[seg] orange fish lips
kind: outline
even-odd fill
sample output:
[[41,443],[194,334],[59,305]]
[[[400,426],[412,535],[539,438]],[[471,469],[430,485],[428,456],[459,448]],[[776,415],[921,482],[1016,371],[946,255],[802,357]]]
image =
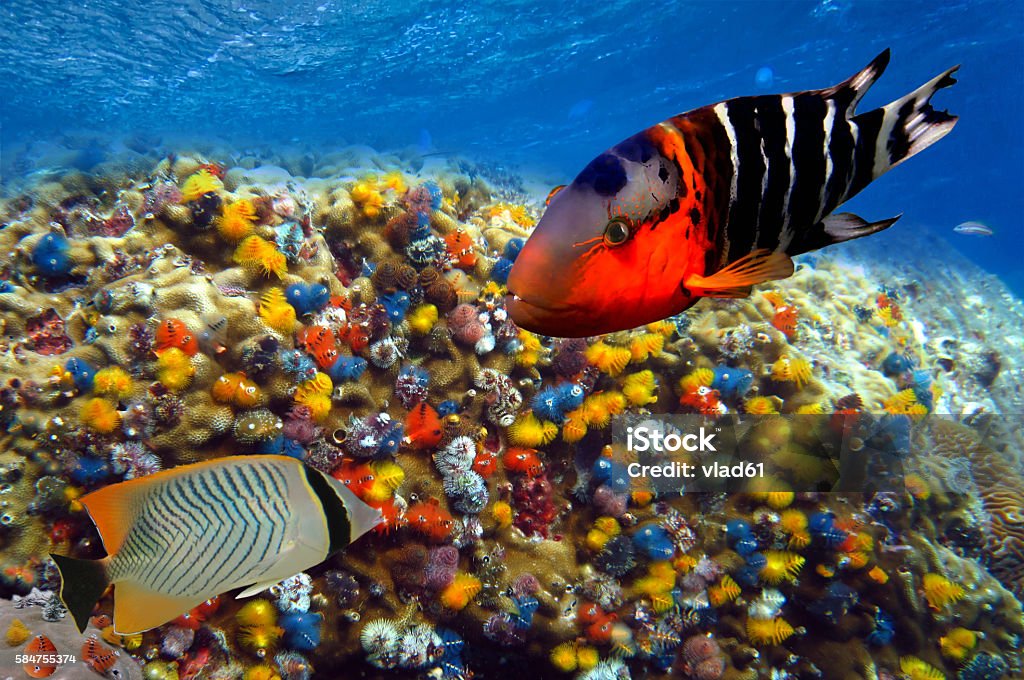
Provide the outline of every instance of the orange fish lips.
[[543,335],[563,337],[585,337],[603,332],[593,322],[593,316],[580,312],[584,309],[570,301],[575,295],[569,282],[574,278],[568,274],[572,264],[569,260],[562,264],[561,271],[555,272],[548,263],[546,255],[531,257],[537,251],[528,243],[514,264],[509,276],[507,285],[509,293],[505,299],[505,306],[513,322],[521,328]]
[[[573,185],[559,192],[516,258],[508,275],[506,307],[512,320],[521,328],[543,335],[561,337],[587,337],[633,327],[664,318],[665,301],[647,299],[651,275],[644,275],[639,263],[647,254],[630,246],[612,250],[606,243],[603,234],[609,221],[602,197],[585,187],[580,188]],[[677,286],[672,286],[672,313],[684,302]]]
[[663,318],[662,316],[650,315],[633,318],[639,309],[629,309],[623,304],[621,313],[614,316],[611,321],[603,310],[593,310],[568,304],[541,305],[521,298],[514,294],[506,295],[505,306],[513,322],[520,328],[545,336],[565,338],[582,338],[600,335],[625,328],[630,328]]
[[564,307],[562,311],[547,308],[526,301],[514,294],[508,294],[505,300],[505,306],[512,320],[521,328],[544,335],[550,335],[562,337],[585,337],[588,333],[579,333],[580,327],[576,321],[568,319],[566,315],[568,307]]
[[572,215],[566,215],[561,200],[553,203],[517,256],[508,277],[506,307],[512,319],[519,327],[545,335],[556,335],[566,337],[581,337],[591,334],[587,324],[587,305],[584,300],[589,291],[582,287],[584,278],[579,258],[586,248],[578,248],[573,245],[592,236],[574,221]]

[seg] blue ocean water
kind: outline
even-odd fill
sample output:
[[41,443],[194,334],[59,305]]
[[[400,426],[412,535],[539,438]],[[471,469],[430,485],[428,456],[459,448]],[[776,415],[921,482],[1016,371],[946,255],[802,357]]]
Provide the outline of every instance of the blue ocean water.
[[[887,46],[893,49],[892,64],[861,105],[863,111],[897,98],[954,64],[962,64],[957,87],[940,93],[936,104],[962,116],[954,134],[872,186],[847,207],[872,220],[905,213],[898,229],[933,230],[949,238],[961,251],[1024,294],[1021,172],[1024,167],[1024,4],[1014,0],[982,2],[802,2],[553,2],[484,0],[468,3],[308,0],[110,1],[8,0],[0,6],[1,167],[6,175],[33,171],[31,149],[47,142],[80,145],[79,163],[87,168],[112,152],[111,139],[131,138],[133,144],[157,146],[172,138],[208,135],[248,149],[271,146],[304,152],[357,143],[383,148],[418,144],[424,151],[460,153],[571,178],[591,157],[625,137],[670,115],[733,96],[824,87],[847,78]],[[980,220],[994,229],[992,238],[956,235],[951,228],[966,220]],[[909,259],[927,254],[896,253]]]

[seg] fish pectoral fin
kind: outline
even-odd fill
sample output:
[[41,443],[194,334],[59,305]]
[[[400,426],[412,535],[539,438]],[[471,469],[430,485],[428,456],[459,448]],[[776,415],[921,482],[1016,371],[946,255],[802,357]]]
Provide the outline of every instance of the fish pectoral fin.
[[174,597],[152,591],[133,581],[117,581],[114,586],[114,628],[117,633],[123,635],[131,635],[145,631],[167,623],[204,602],[210,596],[192,597]]
[[826,217],[822,222],[825,232],[831,239],[831,243],[837,243],[869,235],[884,230],[896,222],[903,215],[898,215],[892,218],[871,223],[853,213],[838,213]]
[[255,584],[247,588],[237,595],[235,599],[244,599],[258,594],[278,584],[283,579],[276,579],[268,581]]
[[716,297],[735,298],[748,296],[752,286],[768,281],[787,278],[792,275],[794,268],[793,260],[783,252],[759,249],[735,261],[708,277],[695,274],[688,276],[683,283],[684,288],[692,295],[707,297]]
[[[728,289],[711,289],[713,288],[702,289],[695,293],[701,297],[718,298],[734,298],[736,299],[749,297],[753,288],[749,287],[732,288]],[[695,289],[688,288],[692,293]]]

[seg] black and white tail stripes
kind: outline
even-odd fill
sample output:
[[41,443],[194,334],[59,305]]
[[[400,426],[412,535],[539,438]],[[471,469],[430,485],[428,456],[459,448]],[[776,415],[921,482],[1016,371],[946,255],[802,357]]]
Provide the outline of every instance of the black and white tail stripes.
[[868,224],[854,216],[828,219],[833,211],[880,175],[945,136],[955,124],[957,117],[934,110],[928,102],[937,90],[954,84],[954,67],[904,97],[884,107],[859,115],[854,110],[868,89],[882,74],[891,56],[887,49],[853,77],[829,89],[780,95],[735,98],[710,107],[714,122],[720,125],[729,142],[730,188],[724,228],[718,231],[719,267],[731,263],[761,247],[794,255],[883,229],[896,220]]
[[939,90],[954,85],[956,81],[952,76],[960,66],[956,66],[939,75],[909,94],[878,109],[854,116],[852,120],[858,131],[858,138],[856,158],[856,173],[847,198],[852,197],[871,181],[937,141],[950,132],[959,118],[944,111],[936,111],[930,104],[931,97]]

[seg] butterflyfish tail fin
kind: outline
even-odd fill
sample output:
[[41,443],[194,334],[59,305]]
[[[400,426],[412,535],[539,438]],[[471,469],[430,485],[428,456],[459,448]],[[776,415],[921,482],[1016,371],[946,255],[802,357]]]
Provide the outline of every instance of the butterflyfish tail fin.
[[695,274],[686,278],[683,285],[691,295],[706,297],[724,297],[728,298],[743,297],[749,295],[752,286],[768,281],[782,279],[791,276],[794,270],[793,261],[786,253],[764,249],[758,249],[729,264],[722,269],[707,277]]
[[71,615],[80,633],[84,631],[95,606],[106,590],[110,583],[103,560],[86,560],[61,555],[51,554],[61,577],[59,597]]

